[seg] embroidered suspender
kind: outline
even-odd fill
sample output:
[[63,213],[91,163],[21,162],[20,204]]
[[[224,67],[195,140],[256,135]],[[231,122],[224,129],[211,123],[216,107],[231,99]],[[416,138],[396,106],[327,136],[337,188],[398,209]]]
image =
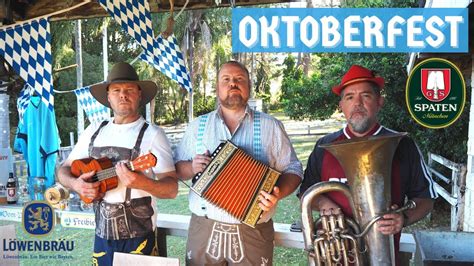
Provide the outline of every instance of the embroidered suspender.
[[253,130],[254,128],[253,141],[253,148],[255,159],[259,160],[260,162],[262,159],[262,152],[261,133],[261,122],[260,117],[261,113],[257,111],[254,111]]
[[[253,147],[254,155],[257,160],[262,160],[262,153],[261,130],[261,113],[257,111],[254,111],[253,130],[254,128],[253,135]],[[206,150],[203,144],[203,138],[205,129],[209,115],[207,114],[199,117],[199,123],[197,135],[196,150],[196,154],[203,154]]]
[[203,141],[203,137],[209,114],[206,114],[199,117],[199,123],[197,135],[196,150],[196,154],[202,154],[207,150],[204,148]]

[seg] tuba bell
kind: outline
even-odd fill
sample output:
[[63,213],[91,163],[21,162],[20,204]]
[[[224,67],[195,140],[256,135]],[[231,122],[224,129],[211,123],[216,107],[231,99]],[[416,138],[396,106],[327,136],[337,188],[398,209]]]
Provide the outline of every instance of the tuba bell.
[[[390,211],[391,201],[391,168],[393,157],[399,142],[406,133],[393,134],[395,135],[358,138],[319,146],[333,154],[341,165],[348,181],[349,185],[333,181],[317,183],[309,188],[301,197],[302,227],[309,265],[395,265],[394,244],[393,235],[384,235],[378,232],[375,222],[382,219],[383,215],[390,212],[399,212],[415,207],[414,202],[410,201],[403,207],[394,211]],[[340,214],[321,215],[319,219],[314,224],[311,205],[314,198],[320,195],[332,191],[342,192],[347,198],[353,211],[355,221]]]

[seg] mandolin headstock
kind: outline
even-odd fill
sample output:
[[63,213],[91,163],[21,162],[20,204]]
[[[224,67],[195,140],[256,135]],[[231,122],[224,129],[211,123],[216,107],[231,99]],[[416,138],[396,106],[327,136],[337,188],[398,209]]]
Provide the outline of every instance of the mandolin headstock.
[[151,168],[155,166],[157,162],[157,158],[152,153],[148,153],[148,154],[141,156],[137,158],[131,162],[131,169],[132,171],[141,170],[139,171],[145,170]]

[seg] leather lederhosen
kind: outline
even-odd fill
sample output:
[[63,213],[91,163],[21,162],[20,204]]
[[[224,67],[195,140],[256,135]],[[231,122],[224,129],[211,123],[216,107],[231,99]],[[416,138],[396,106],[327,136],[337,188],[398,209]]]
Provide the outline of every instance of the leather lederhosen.
[[[135,199],[131,199],[131,188],[126,188],[125,202],[119,203],[109,203],[104,200],[97,201],[94,205],[96,228],[96,235],[104,239],[115,240],[126,239],[145,236],[153,232],[153,228],[152,217],[154,213],[150,196]],[[104,121],[93,135],[89,147],[89,156],[97,159],[105,157],[110,159],[114,165],[118,162],[124,160],[132,160],[138,157],[143,136],[148,126],[146,121],[140,130],[133,150],[121,147],[106,146],[104,147],[95,147],[94,142],[101,130],[109,121]]]

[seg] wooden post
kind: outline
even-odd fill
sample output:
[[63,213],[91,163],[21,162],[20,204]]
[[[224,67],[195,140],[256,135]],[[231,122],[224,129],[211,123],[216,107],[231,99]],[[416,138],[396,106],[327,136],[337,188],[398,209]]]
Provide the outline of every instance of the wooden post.
[[75,145],[74,134],[73,132],[69,132],[70,142],[70,146],[73,147]]
[[457,218],[456,231],[464,231],[463,228],[464,213],[465,203],[466,178],[466,165],[460,165],[460,169],[458,172],[458,184],[460,184],[455,187],[458,189],[457,195],[459,196],[458,200],[457,213]]
[[106,80],[108,75],[108,46],[107,27],[107,23],[106,19],[104,19],[103,24],[102,38],[103,50],[103,72],[104,80]]
[[[103,49],[103,79],[104,81],[107,79],[108,73],[108,37],[107,28],[108,24],[107,22],[107,18],[104,18],[103,23],[102,39]],[[110,112],[108,112],[107,118],[110,118]]]
[[[188,65],[190,77],[191,79],[190,81],[192,85],[193,71],[193,65],[192,65],[194,54],[194,47],[193,49],[194,41],[194,33],[189,35],[191,35],[188,40],[189,54],[189,58],[188,56],[189,61]],[[188,92],[189,107],[188,112],[188,122],[192,122],[194,120],[193,107],[194,103],[193,98],[193,93],[194,87],[193,90],[189,91]]]
[[166,229],[158,227],[157,230],[157,239],[158,251],[158,255],[162,257],[167,257],[167,243],[166,239],[167,235]]
[[[81,29],[81,20],[76,20],[75,41],[76,62],[77,66],[76,71],[76,78],[77,76],[76,87],[79,88],[83,88],[83,75],[82,52]],[[77,130],[78,138],[84,130],[84,114],[78,98],[77,99]]]
[[459,227],[458,228],[459,222],[459,201],[460,197],[459,188],[459,182],[460,168],[458,165],[458,167],[452,170],[451,181],[452,182],[451,187],[451,195],[455,198],[457,199],[457,204],[453,206],[451,206],[451,231],[458,231]]

